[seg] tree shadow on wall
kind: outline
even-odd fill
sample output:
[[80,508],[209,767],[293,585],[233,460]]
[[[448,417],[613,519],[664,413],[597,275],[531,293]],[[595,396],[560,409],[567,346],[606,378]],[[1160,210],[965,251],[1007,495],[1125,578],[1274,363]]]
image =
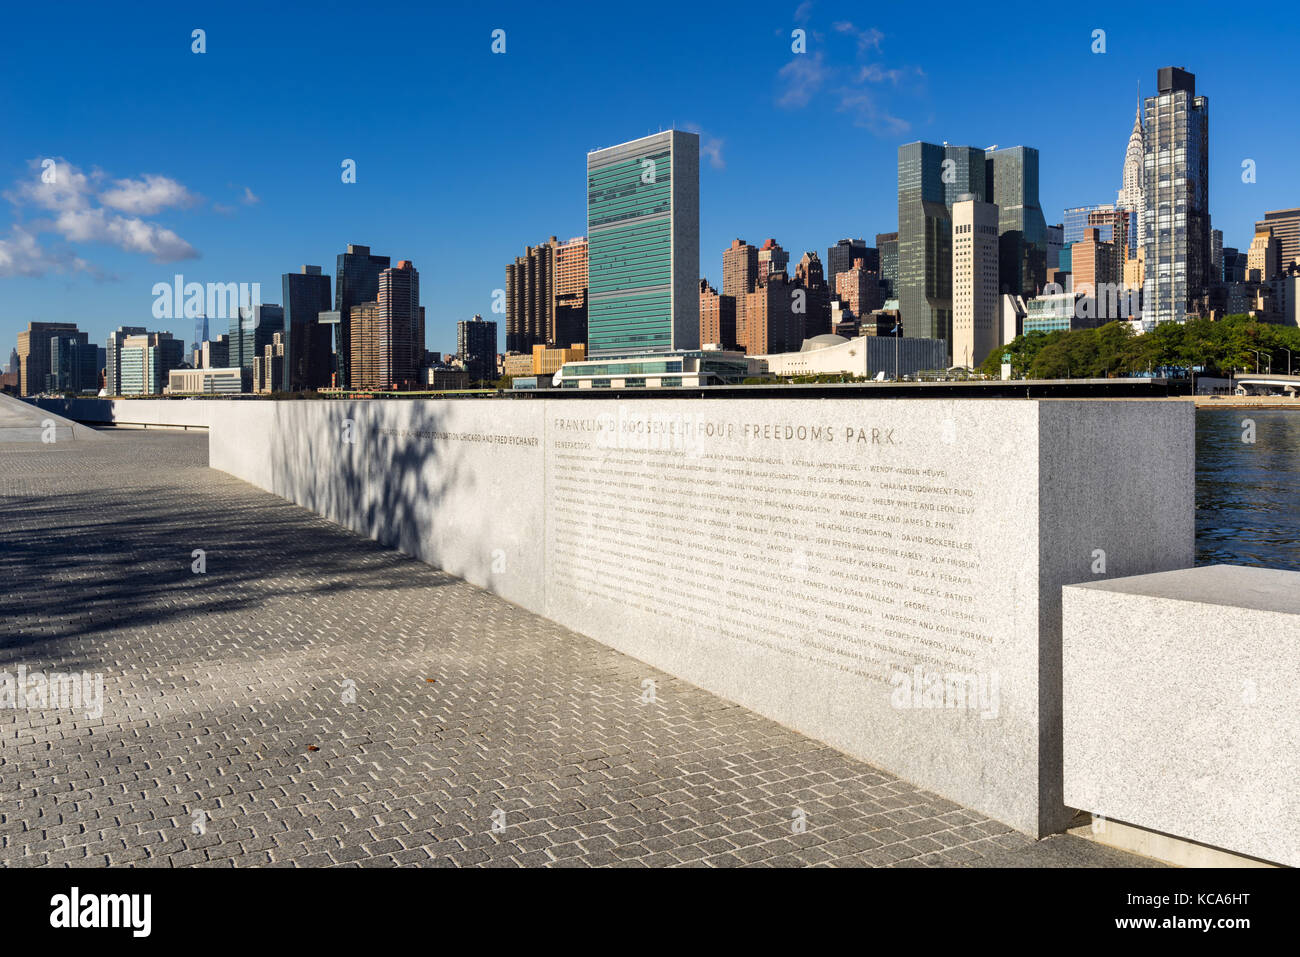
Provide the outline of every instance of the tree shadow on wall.
[[[449,502],[475,496],[483,484],[453,444],[435,436],[450,429],[449,402],[418,400],[333,400],[314,403],[276,403],[271,455],[272,491],[373,540],[442,569],[448,556],[437,549],[437,530],[445,535],[451,519]],[[480,549],[481,567],[455,569],[455,574],[483,582],[490,560],[487,549]],[[490,499],[480,496],[475,506],[489,511],[494,505]]]

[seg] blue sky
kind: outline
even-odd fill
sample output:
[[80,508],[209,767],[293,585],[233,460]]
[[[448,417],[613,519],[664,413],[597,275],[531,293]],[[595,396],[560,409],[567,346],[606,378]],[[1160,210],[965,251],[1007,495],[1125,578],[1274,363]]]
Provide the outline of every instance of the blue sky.
[[[674,125],[701,132],[701,273],[719,285],[722,249],[736,236],[756,243],[773,236],[797,259],[803,250],[896,229],[896,147],[915,139],[977,146],[1026,144],[1041,152],[1041,198],[1048,222],[1060,222],[1063,207],[1114,200],[1138,91],[1153,94],[1158,66],[1183,65],[1210,99],[1211,213],[1228,246],[1245,246],[1264,210],[1300,206],[1300,125],[1288,118],[1282,92],[1295,86],[1288,50],[1300,35],[1294,21],[1275,19],[1262,28],[1216,4],[1203,12],[1133,3],[1106,13],[1071,4],[1006,4],[978,10],[966,4],[758,3],[662,3],[651,4],[396,4],[136,4],[12,5],[0,42],[0,363],[30,320],[75,321],[98,342],[122,323],[169,329],[189,341],[193,323],[154,321],[152,286],[181,272],[189,282],[261,282],[264,301],[279,302],[280,274],[311,262],[332,273],[336,256],[350,241],[414,263],[421,273],[429,349],[453,351],[456,320],[490,311],[507,262],[528,244],[585,233],[585,153]],[[68,174],[64,188],[41,189],[41,161],[50,157]],[[791,30],[807,30],[807,53],[792,53]],[[357,183],[341,183],[342,160],[356,160]],[[191,53],[193,29],[206,30],[206,54]],[[496,28],[506,30],[506,54],[490,52]],[[1256,183],[1242,183],[1242,160],[1255,160]],[[1105,53],[1092,53],[1096,29],[1105,30]]]

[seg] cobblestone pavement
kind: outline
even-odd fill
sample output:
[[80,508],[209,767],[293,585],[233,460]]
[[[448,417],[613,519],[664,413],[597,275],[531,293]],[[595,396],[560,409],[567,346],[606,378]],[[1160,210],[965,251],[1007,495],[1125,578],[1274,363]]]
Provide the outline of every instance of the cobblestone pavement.
[[[0,669],[103,673],[103,717],[72,708],[0,709],[0,863],[8,865],[651,865],[1133,865],[1147,862],[1068,836],[1037,842],[468,585],[207,467],[205,434],[121,430],[98,442],[10,443],[0,453]],[[657,703],[641,703],[644,678],[657,680]],[[203,549],[206,573],[195,573],[195,549]]]

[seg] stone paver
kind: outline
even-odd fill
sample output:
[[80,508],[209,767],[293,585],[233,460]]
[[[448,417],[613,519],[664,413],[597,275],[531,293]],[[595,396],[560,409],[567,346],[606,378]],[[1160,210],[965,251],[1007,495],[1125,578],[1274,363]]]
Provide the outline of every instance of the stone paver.
[[[20,866],[185,865],[669,866],[1138,865],[1149,863],[1069,836],[1037,842],[344,529],[206,466],[206,435],[115,430],[98,442],[8,443],[0,454],[0,669],[103,673],[103,717],[68,708],[0,709],[0,864]],[[641,703],[644,678],[657,681],[657,702]],[[205,552],[206,573],[193,572],[195,549]],[[798,811],[807,825],[800,834],[791,826]]]

